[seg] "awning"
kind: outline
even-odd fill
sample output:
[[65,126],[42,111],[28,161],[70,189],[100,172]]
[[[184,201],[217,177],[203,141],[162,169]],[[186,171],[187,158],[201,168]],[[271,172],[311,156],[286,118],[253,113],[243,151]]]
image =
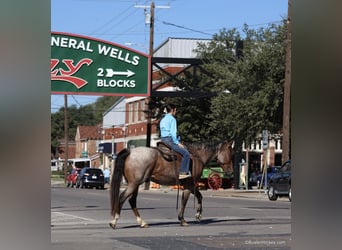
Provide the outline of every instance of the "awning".
[[[97,152],[99,153],[103,153],[110,154],[112,153],[112,143],[100,143],[98,146]],[[114,143],[114,154],[116,154],[116,143]]]

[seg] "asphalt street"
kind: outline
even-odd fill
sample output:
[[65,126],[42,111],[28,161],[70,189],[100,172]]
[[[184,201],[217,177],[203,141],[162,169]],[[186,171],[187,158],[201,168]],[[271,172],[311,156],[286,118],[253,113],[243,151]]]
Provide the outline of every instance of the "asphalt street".
[[177,191],[169,187],[164,187],[147,191],[141,189],[138,200],[140,211],[151,227],[144,229],[139,228],[127,202],[123,208],[117,229],[113,230],[107,225],[110,219],[109,212],[109,190],[72,189],[64,187],[64,183],[51,183],[51,237],[52,249],[82,250],[93,249],[101,250],[110,249],[223,249],[291,249],[291,204],[286,198],[282,198],[275,202],[269,201],[264,191],[260,190],[238,190],[230,189],[211,191],[213,190],[202,190],[204,206],[203,217],[200,223],[194,219],[194,204],[193,199],[189,200],[185,215],[190,227],[180,227],[174,206]]

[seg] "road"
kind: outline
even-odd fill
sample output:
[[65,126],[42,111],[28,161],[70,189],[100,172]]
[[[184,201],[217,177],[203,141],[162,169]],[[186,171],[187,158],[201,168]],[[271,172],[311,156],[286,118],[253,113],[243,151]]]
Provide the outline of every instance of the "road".
[[194,217],[195,213],[193,196],[190,197],[185,214],[185,218],[190,225],[189,227],[181,227],[177,219],[176,200],[178,191],[167,188],[160,190],[140,191],[138,198],[138,208],[143,219],[149,224],[149,228],[145,229],[139,228],[128,203],[125,203],[116,230],[111,229],[108,225],[110,218],[109,190],[83,189],[66,188],[62,186],[51,186],[51,235],[52,249],[81,250],[94,249],[100,250],[109,249],[291,249],[291,204],[286,198],[282,198],[275,202],[268,200],[265,194],[259,193],[253,196],[233,195],[234,191],[227,192],[223,191],[201,191],[203,195],[203,218],[199,224]]

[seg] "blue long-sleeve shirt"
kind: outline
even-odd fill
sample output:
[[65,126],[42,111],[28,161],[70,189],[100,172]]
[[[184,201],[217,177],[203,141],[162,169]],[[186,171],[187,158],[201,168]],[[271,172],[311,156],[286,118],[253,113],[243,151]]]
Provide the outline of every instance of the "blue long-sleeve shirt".
[[171,136],[172,139],[175,144],[179,144],[179,142],[177,138],[177,122],[173,115],[168,113],[161,119],[160,124],[161,137],[166,137]]

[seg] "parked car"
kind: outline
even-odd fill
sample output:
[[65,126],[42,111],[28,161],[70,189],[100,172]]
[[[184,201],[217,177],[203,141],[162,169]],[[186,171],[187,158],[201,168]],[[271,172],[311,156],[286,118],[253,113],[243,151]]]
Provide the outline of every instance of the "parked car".
[[287,196],[290,202],[292,200],[291,187],[291,161],[286,161],[281,167],[270,179],[268,183],[268,192],[267,192],[269,200],[275,201],[278,197],[283,196]]
[[82,169],[77,177],[76,184],[76,188],[93,187],[104,189],[105,182],[104,177],[104,175],[101,169],[97,168],[96,168],[84,167],[86,168],[82,168]]
[[75,168],[67,175],[66,180],[66,186],[69,187],[73,187],[76,185],[77,175],[78,177],[80,170],[81,172],[81,168]]
[[262,187],[264,187],[266,181],[267,184],[271,178],[274,174],[278,172],[281,167],[282,166],[268,166],[266,170],[266,175],[262,176],[264,175],[261,173],[257,176],[257,183]]

